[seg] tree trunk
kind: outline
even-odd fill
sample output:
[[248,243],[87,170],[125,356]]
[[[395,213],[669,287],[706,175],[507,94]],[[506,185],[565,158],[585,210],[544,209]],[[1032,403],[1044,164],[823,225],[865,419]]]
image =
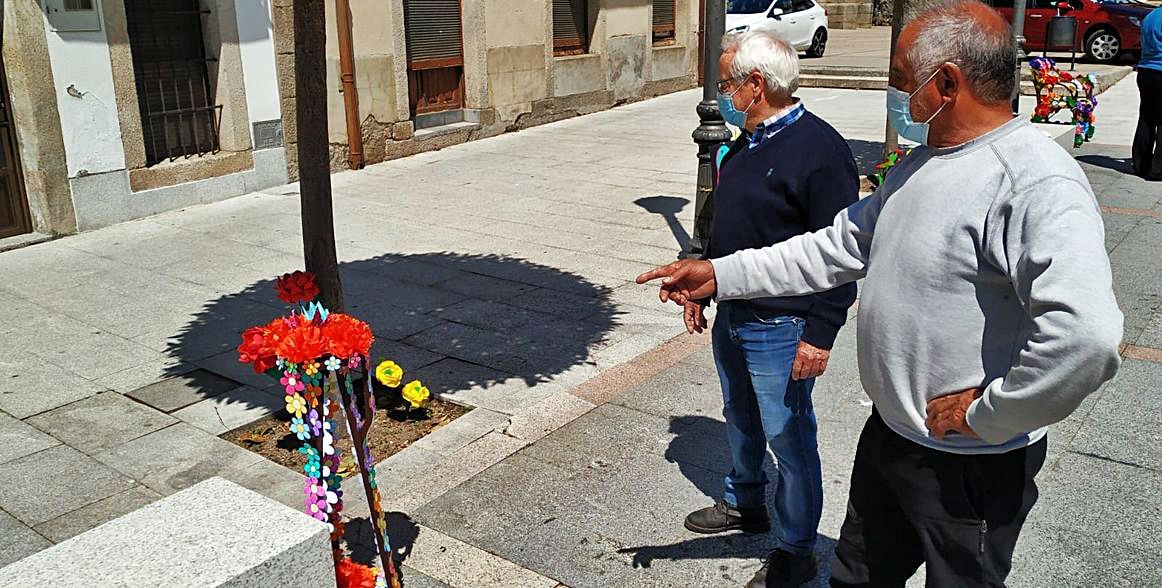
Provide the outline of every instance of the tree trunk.
[[344,307],[343,293],[337,264],[330,178],[330,162],[327,117],[326,65],[325,56],[325,0],[294,0],[295,76],[297,111],[299,185],[304,252],[306,269],[315,274],[324,304],[332,311],[341,312]]
[[[896,57],[896,47],[900,32],[903,27],[903,21],[905,12],[910,6],[910,0],[892,0],[893,7],[892,22],[892,28],[889,64]],[[890,117],[887,117],[886,128],[883,153],[885,158],[898,148],[898,137],[896,132],[890,121]]]

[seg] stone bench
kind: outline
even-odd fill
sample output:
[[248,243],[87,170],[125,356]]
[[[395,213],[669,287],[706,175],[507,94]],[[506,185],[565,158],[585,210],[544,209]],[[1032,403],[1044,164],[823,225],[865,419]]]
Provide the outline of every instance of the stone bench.
[[256,586],[303,587],[333,586],[335,581],[328,531],[324,524],[286,506],[218,477],[210,479],[0,569],[0,587],[73,586],[165,587],[194,586],[252,587]]

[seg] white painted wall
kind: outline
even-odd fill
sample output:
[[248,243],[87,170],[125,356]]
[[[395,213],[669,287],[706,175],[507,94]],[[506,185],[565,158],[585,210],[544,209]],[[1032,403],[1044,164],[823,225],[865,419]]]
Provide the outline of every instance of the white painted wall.
[[81,172],[93,174],[126,168],[114,90],[111,61],[104,30],[95,32],[53,32],[45,19],[45,32],[55,83],[69,178],[75,177]]
[[248,111],[251,123],[281,118],[271,12],[270,0],[235,0],[235,6]]

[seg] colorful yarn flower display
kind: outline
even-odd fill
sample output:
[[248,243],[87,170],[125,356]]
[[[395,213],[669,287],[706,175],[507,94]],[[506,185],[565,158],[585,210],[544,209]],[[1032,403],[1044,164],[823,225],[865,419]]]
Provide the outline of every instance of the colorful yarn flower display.
[[[375,416],[376,404],[371,381],[373,377],[389,389],[396,389],[401,398],[416,409],[427,401],[430,391],[416,380],[399,389],[404,369],[388,360],[373,369],[369,354],[374,338],[368,324],[348,315],[329,312],[317,298],[320,292],[312,273],[299,271],[280,276],[276,285],[278,298],[295,306],[289,316],[280,317],[265,325],[247,328],[237,349],[241,362],[250,364],[256,373],[265,373],[277,380],[285,392],[285,406],[290,416],[289,431],[303,444],[299,451],[305,456],[304,510],[307,514],[329,525],[338,586],[401,587],[394,563],[372,457],[367,438]],[[368,502],[381,569],[364,566],[344,557],[341,542],[344,532],[342,470],[361,477]],[[354,456],[346,461],[334,443],[340,416],[345,416],[346,433],[351,436]]]
[[1063,110],[1068,110],[1072,115],[1072,123],[1074,127],[1074,147],[1078,148],[1085,142],[1090,141],[1094,135],[1096,118],[1094,112],[1098,103],[1095,94],[1097,87],[1097,74],[1076,75],[1066,71],[1059,71],[1054,60],[1047,57],[1036,57],[1028,61],[1032,71],[1034,88],[1038,99],[1031,121],[1037,123],[1050,123],[1053,116]]

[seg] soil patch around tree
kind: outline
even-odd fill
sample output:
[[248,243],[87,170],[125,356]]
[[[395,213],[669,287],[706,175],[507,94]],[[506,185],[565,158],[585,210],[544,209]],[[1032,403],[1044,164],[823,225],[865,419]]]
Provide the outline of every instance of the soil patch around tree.
[[[432,398],[422,409],[406,410],[398,406],[382,407],[377,410],[374,423],[368,435],[368,445],[376,463],[401,451],[416,441],[468,412],[470,408]],[[247,425],[220,435],[225,440],[258,454],[301,474],[307,457],[298,450],[303,444],[289,429],[290,417],[283,409],[276,413]],[[351,437],[347,434],[342,415],[336,417],[340,433],[335,441],[335,445],[346,464],[354,456]]]

